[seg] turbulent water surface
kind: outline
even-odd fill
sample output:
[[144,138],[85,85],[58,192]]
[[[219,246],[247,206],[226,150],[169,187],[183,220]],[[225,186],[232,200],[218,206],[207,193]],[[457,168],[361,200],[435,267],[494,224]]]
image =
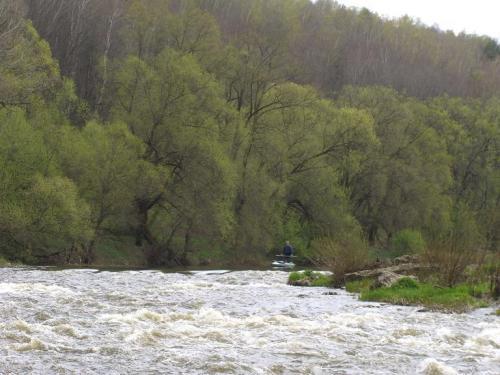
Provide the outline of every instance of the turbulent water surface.
[[286,286],[287,273],[275,271],[243,271],[223,273],[165,273],[157,271],[134,271],[112,272],[92,270],[53,270],[14,268],[0,270],[0,374],[70,374],[157,374],[208,374],[223,373],[246,374],[456,374],[498,374],[500,370],[500,321],[488,308],[471,313],[451,315],[419,311],[412,307],[401,307],[359,302],[356,297],[338,289],[332,296],[323,288],[303,288]]

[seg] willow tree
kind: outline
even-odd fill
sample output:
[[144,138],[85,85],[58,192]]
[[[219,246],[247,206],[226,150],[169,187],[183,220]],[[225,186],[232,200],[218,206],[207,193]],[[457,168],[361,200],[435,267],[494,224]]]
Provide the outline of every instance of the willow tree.
[[242,173],[235,210],[238,219],[236,248],[250,252],[264,253],[288,236],[301,243],[302,250],[307,249],[312,236],[345,232],[353,233],[358,224],[351,214],[347,191],[341,183],[341,177],[350,163],[354,164],[366,148],[377,142],[373,129],[373,121],[367,113],[352,109],[337,109],[331,101],[321,99],[314,89],[294,84],[283,84],[272,88],[262,99],[261,110],[252,121],[249,131],[242,136],[241,153],[236,155]]
[[91,263],[94,259],[95,248],[100,239],[106,235],[126,233],[130,230],[128,217],[133,215],[134,200],[138,182],[147,171],[149,166],[142,163],[143,143],[137,138],[132,135],[124,124],[112,124],[104,126],[92,121],[81,130],[70,128],[64,128],[57,151],[65,174],[77,183],[81,196],[87,201],[90,207],[90,225],[92,229],[92,236],[85,247],[84,258],[84,263]]
[[162,261],[186,263],[198,240],[220,239],[227,233],[232,221],[229,209],[232,202],[233,179],[232,164],[227,156],[227,142],[232,131],[231,123],[236,117],[223,99],[222,91],[213,77],[204,71],[193,56],[179,53],[170,49],[166,49],[153,58],[146,60],[131,56],[122,61],[115,77],[116,87],[115,101],[113,105],[113,117],[126,123],[133,134],[145,143],[144,159],[154,165],[168,168],[169,173],[164,179],[159,190],[136,196],[137,213],[139,220],[137,235],[138,245],[144,239],[157,250],[154,256],[165,257]]
[[500,126],[499,122],[500,116],[498,98],[492,98],[485,102],[474,100],[465,100],[457,98],[442,97],[434,100],[430,104],[435,111],[440,111],[447,119],[448,127],[434,125],[446,143],[446,147],[452,158],[452,166],[453,184],[450,195],[453,200],[457,212],[469,211],[468,213],[476,222],[483,238],[490,249],[497,249],[500,236],[498,229],[499,225],[500,184],[499,165]]
[[44,141],[43,131],[30,124],[20,109],[5,109],[0,111],[0,229],[1,235],[0,250],[9,257],[30,262],[46,262],[52,257],[63,259],[69,256],[73,248],[83,246],[90,236],[89,208],[85,201],[79,196],[77,187],[73,182],[62,175],[54,155]]
[[418,115],[420,106],[414,100],[407,98],[388,88],[376,87],[372,88],[349,88],[344,90],[339,103],[368,111],[374,117],[376,134],[379,141],[379,147],[368,150],[357,173],[350,177],[348,184],[355,213],[372,243],[378,240],[383,243],[399,230],[406,228],[422,229],[428,227],[445,226],[450,207],[450,201],[446,194],[451,185],[451,179],[449,166],[450,158],[444,145],[444,140],[438,136],[436,130],[424,122]]

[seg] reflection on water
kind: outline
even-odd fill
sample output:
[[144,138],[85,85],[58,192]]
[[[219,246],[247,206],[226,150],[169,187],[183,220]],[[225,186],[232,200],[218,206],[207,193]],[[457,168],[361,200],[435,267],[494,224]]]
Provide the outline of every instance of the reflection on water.
[[452,374],[460,373],[498,374],[500,366],[500,319],[486,309],[467,314],[447,314],[419,312],[417,308],[358,302],[355,297],[341,290],[335,295],[327,295],[324,288],[302,289],[286,285],[287,274],[279,271],[261,271],[166,273],[155,271],[133,271],[113,272],[81,269],[53,271],[15,268],[0,270],[0,374],[67,374],[76,373],[95,374],[152,373],[191,374]]

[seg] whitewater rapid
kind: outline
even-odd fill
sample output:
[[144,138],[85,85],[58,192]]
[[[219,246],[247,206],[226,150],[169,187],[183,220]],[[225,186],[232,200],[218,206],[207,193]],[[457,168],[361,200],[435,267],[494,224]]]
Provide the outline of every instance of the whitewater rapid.
[[127,271],[115,272],[77,269],[59,270],[29,268],[2,268],[0,272],[0,374],[367,374],[500,374],[500,318],[494,315],[491,309],[483,309],[467,314],[447,314],[420,311],[415,307],[405,307],[359,302],[356,297],[342,290],[291,287],[286,285],[287,273],[278,271],[259,271],[172,273],[156,271]]

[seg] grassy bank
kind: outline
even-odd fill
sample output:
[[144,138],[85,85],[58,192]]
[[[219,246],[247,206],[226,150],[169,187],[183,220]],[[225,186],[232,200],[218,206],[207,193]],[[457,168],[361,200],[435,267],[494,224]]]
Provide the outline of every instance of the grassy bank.
[[332,277],[323,273],[310,270],[303,271],[295,271],[290,273],[288,280],[288,284],[293,285],[301,286],[324,287],[328,287],[332,286],[333,282]]
[[485,307],[489,304],[487,300],[488,290],[488,285],[484,283],[472,285],[461,284],[451,288],[437,286],[427,283],[420,283],[408,278],[403,278],[392,286],[375,289],[370,288],[371,282],[366,280],[358,282],[347,283],[346,288],[347,291],[360,293],[360,300],[367,301],[385,302],[400,305],[420,305],[432,310],[438,310],[454,312],[461,312],[468,311],[474,308]]

